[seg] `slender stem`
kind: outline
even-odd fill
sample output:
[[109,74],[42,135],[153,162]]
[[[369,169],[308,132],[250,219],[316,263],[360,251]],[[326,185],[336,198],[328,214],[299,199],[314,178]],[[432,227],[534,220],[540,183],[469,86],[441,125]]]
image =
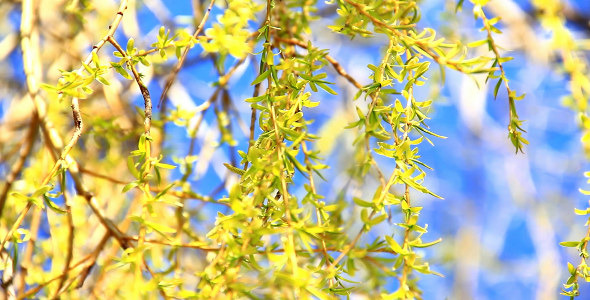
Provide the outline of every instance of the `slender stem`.
[[[187,46],[184,50],[181,57],[173,69],[164,86],[164,88],[159,101],[159,106],[165,101],[168,92],[175,80],[187,57],[190,47]],[[196,39],[204,27],[205,24],[208,18],[212,8],[215,1],[211,0],[206,12],[203,17],[200,24],[195,31],[193,35]]]
[[39,120],[37,112],[33,111],[31,119],[27,133],[20,151],[19,156],[17,160],[13,165],[9,173],[6,177],[6,181],[0,192],[0,218],[1,218],[8,194],[14,182],[20,174],[28,156],[30,155],[32,149],[38,132]]
[[[363,87],[357,80],[348,73],[336,59],[329,55],[324,55],[325,59],[332,65],[336,72],[357,88],[360,89]],[[307,49],[308,47],[308,43],[302,40],[296,39],[291,39],[276,37],[279,42],[291,44],[296,45],[302,48]]]
[[148,89],[143,82],[140,75],[129,57],[126,52],[111,35],[107,39],[121,54],[127,60],[127,64],[132,73],[141,93],[144,100],[145,111],[144,122],[144,132],[146,136],[150,136],[151,127],[152,111],[152,103],[150,94]]
[[358,12],[368,18],[373,24],[375,26],[387,29],[390,32],[397,37],[401,39],[411,39],[411,42],[416,45],[416,47],[420,49],[436,62],[442,65],[448,66],[454,69],[463,73],[470,73],[469,70],[464,67],[458,62],[451,60],[447,60],[442,58],[431,49],[424,43],[422,41],[413,39],[407,35],[403,34],[397,29],[390,25],[378,19],[365,10],[364,4],[359,3],[352,0],[343,0],[347,3],[353,6],[356,10]]
[[71,210],[71,202],[70,198],[67,194],[65,183],[65,180],[61,182],[60,186],[66,205],[66,216],[68,231],[68,237],[66,257],[64,265],[62,272],[66,276],[61,277],[59,281],[53,297],[57,299],[59,296],[65,289],[62,290],[65,280],[69,277],[67,276],[73,256],[73,252],[74,238],[75,232],[74,223]]

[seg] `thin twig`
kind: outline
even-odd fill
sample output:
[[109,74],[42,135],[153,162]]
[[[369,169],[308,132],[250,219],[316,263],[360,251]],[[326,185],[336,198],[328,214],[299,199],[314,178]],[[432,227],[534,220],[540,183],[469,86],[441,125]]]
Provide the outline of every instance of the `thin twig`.
[[123,57],[128,59],[127,64],[130,69],[141,92],[142,96],[144,100],[145,113],[144,120],[144,131],[147,136],[150,136],[152,113],[152,103],[150,94],[148,89],[143,82],[140,75],[128,56],[126,52],[116,41],[112,36],[108,36],[107,40],[120,52]]
[[18,296],[18,299],[27,299],[39,292],[43,288],[56,280],[58,280],[68,275],[68,273],[72,271],[84,263],[92,259],[87,265],[77,276],[80,276],[81,279],[78,286],[82,286],[89,271],[95,263],[98,255],[110,237],[110,233],[107,232],[92,253],[88,255],[81,259],[70,267],[67,271],[67,273],[63,273],[55,277],[37,285],[37,286]]
[[[95,55],[102,48],[109,38],[113,36],[117,29],[123,17],[124,13],[127,8],[127,4],[128,0],[121,0],[120,4],[115,17],[109,28],[107,33],[98,43],[93,46],[91,53],[89,53],[84,61],[84,64],[77,69],[75,73],[82,73],[85,69],[84,65],[89,65],[92,61],[94,53]],[[72,112],[75,126],[73,135],[70,140],[63,149],[60,157],[60,161],[65,161],[66,157],[70,151],[77,142],[83,130],[83,122],[79,108],[78,98],[73,97],[71,103]],[[58,170],[60,162],[59,162],[54,165],[52,172],[56,172]]]
[[30,155],[38,131],[39,119],[36,111],[33,110],[29,127],[17,160],[13,165],[9,174],[7,175],[5,184],[0,192],[0,218],[2,217],[3,209],[5,205],[8,194],[14,182],[19,176],[28,156]]
[[[21,45],[23,53],[23,67],[25,74],[27,83],[28,93],[35,104],[35,108],[40,119],[44,118],[46,112],[42,103],[44,102],[38,96],[39,87],[38,83],[41,75],[40,67],[38,56],[38,44],[33,41],[37,39],[32,39],[32,35],[36,33],[34,25],[34,21],[36,17],[33,0],[23,0],[22,5],[21,28]],[[0,252],[4,247],[5,243],[13,236],[13,234],[23,221],[32,204],[30,201],[18,216],[13,225],[7,233],[5,237],[0,244]]]
[[[365,134],[365,150],[376,170],[377,170],[379,179],[381,183],[381,192],[376,203],[382,203],[389,190],[397,178],[395,170],[390,176],[386,183],[384,177],[384,176],[375,161],[372,157],[369,142],[369,135]],[[367,229],[367,227],[363,226],[352,241],[344,249],[341,253],[328,267],[328,269],[332,269],[353,249]],[[369,104],[369,108],[365,120],[365,128],[368,128],[368,120],[379,98],[378,93],[381,91],[379,90],[373,94],[373,101]],[[373,208],[367,219],[370,220],[377,214],[377,210]],[[386,54],[381,63],[383,69],[388,60],[388,54]],[[389,49],[393,48],[393,41],[390,39],[388,49],[385,53],[389,53]],[[380,81],[384,78],[375,78]],[[396,143],[399,142],[396,137]],[[382,70],[380,73],[385,74]],[[395,134],[393,134],[394,138]]]
[[[249,137],[247,153],[249,153],[250,149],[254,144],[255,127],[256,123],[257,116],[257,112],[256,108],[252,107],[251,110],[251,115],[249,131]],[[260,91],[261,83],[260,82],[256,84],[255,84],[254,88],[253,97],[258,97],[260,93]],[[245,163],[243,170],[247,170],[249,165],[249,161],[247,159]]]
[[[159,240],[151,239],[146,239],[144,243],[156,244],[173,247],[177,247],[195,249],[208,252],[216,252],[220,251],[224,247],[210,247],[197,244],[185,244]],[[366,250],[369,253],[380,253],[397,254],[396,252],[388,248],[381,248],[377,249]],[[266,250],[261,250],[257,251],[258,254],[275,253],[284,253],[286,250],[282,248],[276,248],[278,249]],[[299,249],[295,251],[301,253],[312,251],[310,252],[316,253],[320,253],[325,250],[321,248],[317,248],[315,249]],[[325,251],[336,252],[341,252],[342,250],[338,248],[326,248]],[[125,238],[133,241],[137,241],[138,237],[128,236]]]
[[[159,101],[158,108],[165,100],[168,92],[175,80],[179,72],[182,67],[191,47],[187,46],[178,62],[173,69],[165,84],[164,88]],[[214,0],[211,0],[210,4],[207,9],[207,10],[202,19],[201,22],[196,30],[193,35],[193,38],[197,38],[204,26],[208,18],[211,11],[212,7],[215,2]]]
[[[191,192],[186,192],[173,190],[169,190],[165,193],[172,196],[183,199],[193,199],[222,205],[229,206],[229,204],[223,202],[219,202],[215,201],[212,197],[202,195]],[[81,168],[81,172],[97,178],[100,178],[116,184],[125,185],[130,182],[114,178],[112,176],[104,175],[88,169]],[[158,187],[150,187],[150,191],[153,192],[158,193],[163,191],[163,189]]]
[[63,269],[61,274],[67,274],[60,278],[59,282],[54,294],[53,298],[57,299],[61,293],[66,290],[62,290],[65,280],[69,277],[67,276],[73,256],[73,251],[75,232],[74,223],[71,208],[70,198],[67,194],[66,186],[64,181],[60,182],[61,191],[63,195],[66,207],[66,216],[68,231],[68,239],[66,257]]
[[32,256],[38,239],[39,229],[41,221],[42,212],[39,208],[35,209],[31,218],[30,229],[29,228],[30,236],[29,242],[25,244],[25,248],[24,253],[21,264],[21,271],[19,284],[18,288],[19,294],[23,294],[25,290],[26,283],[25,279],[28,273],[29,268],[33,267],[32,260]]
[[[123,249],[125,249],[129,247],[123,238],[124,236],[120,230],[109,220],[104,215],[98,208],[96,204],[97,202],[94,196],[84,185],[78,163],[69,156],[68,157],[68,166],[74,185],[77,194],[83,197],[106,230],[117,240]],[[44,139],[49,149],[53,149],[52,154],[54,156],[58,149],[54,142],[61,142],[61,140],[55,140],[51,139]],[[44,136],[49,136],[50,133],[44,132]],[[55,155],[54,159],[57,161],[58,159]],[[46,129],[43,126],[42,129]]]
[[[344,69],[340,63],[336,59],[329,55],[324,55],[325,59],[331,64],[338,74],[339,74],[356,87],[356,88],[361,89],[363,86],[347,72]],[[277,41],[289,44],[296,45],[302,48],[306,49],[308,48],[308,44],[302,40],[282,38],[278,37]]]
[[[470,73],[469,70],[465,69],[461,64],[455,61],[449,60],[444,60],[424,43],[418,40],[411,40],[414,44],[436,62],[441,65],[449,66],[454,69],[463,73]],[[388,29],[389,31],[397,37],[404,38],[402,37],[408,38],[408,36],[401,33],[397,29],[390,25],[378,19],[366,11],[364,8],[365,5],[351,0],[343,0],[347,3],[353,6],[356,10],[356,11],[365,16],[376,26]]]

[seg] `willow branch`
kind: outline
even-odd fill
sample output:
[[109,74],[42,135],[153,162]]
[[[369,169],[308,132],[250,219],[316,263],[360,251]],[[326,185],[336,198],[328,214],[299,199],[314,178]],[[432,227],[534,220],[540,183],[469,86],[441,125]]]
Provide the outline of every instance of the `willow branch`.
[[5,206],[7,197],[10,190],[15,180],[19,177],[27,158],[30,154],[38,132],[39,119],[36,111],[33,111],[31,119],[27,133],[20,151],[19,156],[17,160],[13,165],[9,174],[7,175],[5,184],[0,192],[0,219],[2,216],[3,210]]
[[[38,96],[39,88],[39,82],[41,78],[41,66],[38,55],[39,45],[31,40],[35,15],[33,0],[23,0],[22,5],[22,12],[21,25],[22,37],[21,44],[23,51],[23,57],[25,73],[27,78],[27,85],[29,93],[35,104],[35,108],[41,120],[44,121],[46,111],[45,102]],[[83,126],[77,98],[73,98],[71,105],[75,128],[74,134],[62,151],[60,157],[42,183],[41,186],[46,185],[57,172],[63,163],[73,159],[68,155],[80,136]],[[108,39],[108,37],[113,35],[120,23],[124,12],[127,8],[127,0],[121,0],[121,2],[115,18],[109,27],[107,34],[94,46],[92,51],[85,60],[85,64],[89,64],[92,59],[92,54],[97,52],[105,43]],[[21,224],[25,216],[33,204],[30,201],[21,212],[17,219],[0,244],[0,250],[4,247],[5,243],[10,239],[14,232]],[[49,132],[52,129],[49,125],[43,124]],[[79,73],[83,71],[85,67],[81,66],[77,71]]]
[[[360,89],[363,87],[360,83],[349,74],[336,59],[329,55],[325,55],[324,58],[332,65],[336,72],[346,79],[349,82],[357,88]],[[280,42],[295,45],[300,47],[306,49],[308,48],[308,44],[302,40],[294,39],[282,38],[278,37],[277,40]]]
[[[165,100],[168,92],[175,80],[179,72],[182,67],[190,49],[188,45],[184,50],[184,51],[181,57],[173,69],[165,84],[164,88],[159,101],[159,107]],[[207,10],[202,19],[201,22],[193,34],[193,38],[197,38],[204,26],[208,18],[213,5],[215,1],[211,0],[210,4],[207,9]]]
[[[169,190],[165,193],[174,197],[185,199],[193,199],[222,205],[229,206],[229,204],[223,202],[219,202],[215,201],[212,197],[202,195],[191,192],[177,191],[173,190]],[[121,185],[125,185],[130,182],[114,178],[112,176],[101,174],[91,170],[87,169],[81,168],[81,172],[97,178],[103,179],[113,183]],[[153,192],[158,193],[164,190],[158,187],[150,187],[150,191]]]
[[24,253],[21,264],[20,281],[19,280],[18,293],[20,294],[24,293],[26,284],[25,278],[28,274],[29,268],[33,266],[32,261],[32,256],[38,239],[39,229],[41,221],[41,209],[36,209],[33,213],[31,220],[30,229],[30,237],[29,242],[25,244],[25,248]]
[[[121,0],[120,4],[113,22],[109,25],[107,34],[96,44],[92,48],[91,54],[90,52],[84,61],[84,64],[77,69],[76,73],[81,73],[85,70],[84,65],[88,65],[92,62],[93,54],[96,54],[115,33],[120,23],[127,8],[127,4],[128,0]],[[74,122],[74,133],[70,140],[63,149],[60,157],[60,161],[65,161],[66,157],[78,140],[82,133],[83,127],[83,122],[79,108],[78,98],[74,97],[71,102],[72,113]],[[52,172],[56,172],[59,167],[59,162],[54,165]]]
[[[207,252],[217,252],[223,250],[223,247],[209,247],[204,245],[194,244],[185,244],[159,240],[153,239],[146,239],[145,243],[157,244],[165,246],[187,248],[191,249],[195,249]],[[397,254],[396,252],[390,249],[386,248],[380,248],[376,249],[367,250],[368,253],[380,253]],[[257,254],[276,253],[283,253],[287,250],[279,247],[278,249],[266,250],[261,250],[257,251]],[[340,252],[343,250],[335,247],[325,248],[326,251],[335,252]],[[312,253],[320,253],[324,252],[324,249],[320,248],[310,249]],[[299,253],[310,252],[308,249],[296,249],[295,251]],[[137,241],[138,237],[129,236],[125,238],[133,241]]]
[[65,276],[61,277],[59,281],[56,289],[53,298],[57,299],[59,296],[65,289],[62,290],[65,281],[68,277],[68,272],[73,256],[73,251],[75,232],[74,223],[72,215],[69,196],[67,194],[66,187],[62,181],[61,188],[62,192],[66,205],[66,216],[68,232],[67,248],[66,253],[66,257],[62,272]]
[[111,35],[107,39],[121,54],[124,58],[128,59],[127,64],[132,73],[139,88],[141,93],[144,100],[145,111],[144,122],[144,131],[147,136],[150,136],[152,113],[152,103],[150,94],[148,89],[143,82],[140,75],[128,56],[126,52]]
[[110,233],[107,232],[96,247],[92,253],[84,257],[74,264],[70,266],[66,273],[63,273],[40,284],[33,288],[27,291],[23,294],[19,295],[18,299],[27,299],[36,294],[43,288],[51,283],[64,277],[69,275],[69,272],[71,272],[86,262],[87,262],[85,268],[76,276],[80,276],[80,281],[79,286],[82,286],[84,282],[86,277],[90,273],[89,271],[96,262],[98,255],[102,250],[104,246],[110,237]]
[[[356,11],[368,18],[375,26],[385,28],[398,38],[408,38],[408,36],[403,34],[399,32],[399,30],[388,24],[376,18],[369,13],[365,9],[365,5],[351,0],[343,0],[347,3],[354,7]],[[418,48],[424,52],[438,64],[448,66],[454,69],[463,73],[470,73],[469,69],[466,69],[459,63],[455,61],[443,59],[431,49],[424,43],[418,40],[411,40]]]

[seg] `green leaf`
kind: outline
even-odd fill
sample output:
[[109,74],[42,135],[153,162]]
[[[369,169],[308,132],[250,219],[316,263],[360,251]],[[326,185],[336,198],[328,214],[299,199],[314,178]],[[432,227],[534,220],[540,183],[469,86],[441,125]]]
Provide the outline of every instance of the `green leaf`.
[[366,201],[363,200],[357,197],[353,197],[353,202],[362,207],[373,207],[373,203]]
[[443,240],[440,238],[436,240],[431,242],[425,243],[412,244],[413,247],[422,248],[424,248],[432,246],[441,242]]
[[467,47],[473,48],[476,47],[480,46],[487,43],[489,41],[486,39],[482,39],[484,40],[481,40],[469,43],[468,45],[467,43]]
[[368,210],[366,209],[362,209],[361,212],[361,218],[362,222],[366,224],[370,221],[369,218]]
[[46,208],[45,207],[43,201],[40,200],[38,196],[36,197],[29,197],[17,192],[12,192],[11,195],[12,196],[18,199],[23,201],[30,202],[42,209]]
[[42,195],[43,195],[54,188],[53,187],[52,185],[46,185],[36,190],[31,197],[38,197]]
[[46,208],[45,207],[44,202],[37,197],[28,197],[28,201],[32,203],[38,207],[42,209]]
[[120,64],[111,62],[111,66],[115,69],[115,71],[121,75],[125,78],[129,80],[132,80],[132,78],[126,70]]
[[494,99],[498,98],[497,97],[497,94],[502,83],[502,79],[500,78],[496,84],[494,90]]
[[136,165],[134,161],[133,156],[128,156],[127,159],[127,165],[128,169],[131,173],[136,179],[139,179],[140,175],[137,169]]
[[126,48],[126,52],[129,53],[130,51],[130,50],[134,49],[134,38],[130,38],[128,41]]
[[157,200],[163,196],[173,187],[174,187],[175,183],[171,183],[168,185],[161,191],[155,196],[154,200]]
[[409,185],[413,188],[421,192],[432,195],[433,196],[440,199],[444,199],[442,197],[432,192],[425,187],[418,183],[414,181],[414,179],[407,177],[409,178],[404,178],[403,176],[399,178],[405,183]]
[[256,103],[264,100],[268,98],[268,96],[269,95],[265,94],[263,95],[262,95],[250,98],[245,99],[244,101],[250,103]]
[[94,51],[93,49],[92,54],[92,61],[95,65],[96,67],[100,67],[100,63],[99,58],[97,54],[97,51]]
[[387,214],[383,214],[376,217],[375,217],[367,222],[368,225],[373,226],[378,224],[382,222],[387,219],[388,215]]
[[110,85],[110,82],[103,77],[102,76],[98,76],[96,77],[97,81],[99,81],[101,84],[106,85],[108,85],[106,86]]
[[149,66],[152,64],[143,56],[139,56],[137,57],[141,63],[142,64],[145,66]]
[[576,269],[569,261],[567,264],[569,273],[572,275],[575,275],[576,273]]
[[242,176],[245,172],[245,171],[239,168],[233,166],[227,163],[224,163],[223,165],[232,172],[238,175]]
[[27,202],[28,202],[29,197],[26,196],[20,193],[16,192],[12,192],[10,195],[22,201]]
[[170,237],[165,233],[175,233],[176,231],[176,229],[170,227],[165,225],[154,222],[146,221],[144,221],[144,224],[148,227],[159,233],[166,238],[170,239]]
[[386,241],[387,243],[393,251],[399,254],[403,254],[404,252],[404,251],[401,247],[395,240],[393,237],[389,236],[385,236]]
[[579,241],[567,241],[566,242],[562,242],[558,243],[562,246],[567,247],[577,247],[581,244],[580,243]]
[[267,78],[270,74],[271,71],[269,67],[269,69],[259,75],[251,84],[251,85],[255,85],[261,82]]
[[328,86],[326,84],[319,82],[317,82],[317,85],[325,91],[333,95],[337,95],[337,93]]
[[169,169],[175,169],[176,167],[176,166],[168,164],[162,163],[156,163],[155,166],[160,168]]
[[49,91],[56,91],[60,89],[55,86],[49,84],[43,83],[40,84],[41,88],[42,88]]
[[139,183],[138,181],[134,181],[132,182],[131,182],[127,184],[123,187],[122,192],[124,193],[135,187],[136,187],[140,184]]
[[164,39],[165,37],[165,31],[166,31],[164,26],[161,26],[159,29],[159,38]]
[[414,126],[415,129],[419,130],[431,135],[442,139],[446,139],[447,137],[439,135],[424,128],[419,126]]
[[290,162],[295,166],[300,173],[307,177],[307,169],[292,155],[289,151],[285,151],[285,153]]
[[61,208],[54,203],[48,196],[44,195],[43,196],[44,202],[47,206],[50,209],[56,213],[61,214],[66,214],[68,211]]
[[457,0],[457,5],[455,7],[455,13],[459,11],[463,8],[463,1],[466,1],[464,0],[459,0],[458,2]]

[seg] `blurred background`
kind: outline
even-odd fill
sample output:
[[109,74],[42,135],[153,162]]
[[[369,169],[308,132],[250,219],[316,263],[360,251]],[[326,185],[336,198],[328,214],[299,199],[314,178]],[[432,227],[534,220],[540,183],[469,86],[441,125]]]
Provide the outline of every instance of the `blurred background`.
[[[511,88],[527,96],[516,104],[529,142],[524,153],[515,154],[507,135],[508,109],[506,92],[501,89],[495,101],[493,95],[494,80],[487,84],[484,77],[470,77],[448,69],[444,83],[436,65],[428,72],[429,82],[416,92],[417,98],[434,100],[429,128],[448,139],[433,139],[435,147],[423,142],[420,148],[423,161],[435,169],[426,175],[425,185],[445,200],[419,194],[414,196],[423,208],[420,222],[429,226],[425,241],[441,237],[444,241],[424,252],[433,269],[446,277],[421,276],[420,283],[426,299],[556,299],[568,275],[566,263],[579,261],[577,250],[559,246],[560,241],[580,240],[585,234],[587,217],[574,215],[574,208],[585,209],[589,201],[577,189],[590,189],[583,172],[590,171],[581,141],[579,118],[563,101],[568,94],[568,77],[557,66],[559,62],[550,45],[551,33],[544,28],[536,16],[542,4],[521,0],[494,0],[484,8],[488,16],[502,16],[499,26],[505,34],[495,36],[497,42],[513,60],[505,64]],[[251,97],[259,57],[251,56],[239,66],[229,86],[235,114],[229,116],[236,147],[218,146],[221,136],[215,113],[205,113],[195,143],[194,171],[186,181],[199,193],[221,198],[235,181],[221,163],[236,160],[236,150],[246,150],[250,110],[249,105],[241,100]],[[103,32],[119,2],[113,1],[44,1],[41,18],[48,25],[41,31],[45,82],[56,84],[60,69],[73,70],[100,36],[88,33]],[[8,174],[13,160],[10,155],[19,145],[30,110],[26,103],[22,56],[19,47],[20,2],[15,0],[0,1],[0,151],[0,179]],[[331,167],[322,174],[330,180],[320,183],[320,191],[332,202],[347,183],[354,137],[343,128],[357,117],[353,107],[364,100],[351,101],[357,89],[338,76],[330,66],[325,67],[338,95],[313,94],[320,105],[307,113],[314,121],[310,129],[322,138],[314,145],[325,153],[325,163]],[[134,83],[118,77],[110,86],[83,103],[81,109],[88,125],[73,157],[102,156],[104,161],[91,167],[122,178],[127,168],[115,168],[109,157],[127,148],[100,139],[99,134],[114,125],[120,130],[123,143],[135,145],[134,129],[141,119],[122,117],[135,113],[126,105],[144,106]],[[336,14],[335,5],[320,0],[317,4],[320,17],[310,25],[313,29],[309,39],[314,46],[325,49],[362,84],[370,84],[368,64],[378,64],[387,41],[381,37],[351,39],[328,30]],[[129,2],[131,6],[116,37],[122,45],[129,37],[136,37],[136,46],[147,48],[155,40],[159,27],[180,28],[193,26],[193,13],[200,19],[203,6],[196,1],[147,0]],[[201,46],[196,46],[190,53],[186,64],[169,93],[168,115],[177,109],[195,110],[211,96],[217,74],[210,59],[205,58]],[[439,0],[419,1],[422,11],[421,26],[435,28],[440,36],[469,42],[485,38],[485,32],[480,32],[481,22],[474,21],[471,3],[463,3],[463,9],[455,13],[456,2]],[[186,155],[191,141],[187,128],[199,120],[199,115],[186,117],[186,125],[170,123],[163,127],[161,148],[169,164]],[[590,38],[590,2],[585,0],[562,1],[567,28],[580,40]],[[198,216],[191,221],[199,231],[207,232],[217,211],[225,211],[223,206],[189,201],[188,210]],[[167,74],[175,58],[142,69],[154,99],[159,97]],[[65,138],[71,134],[68,103],[49,98],[53,121]],[[62,11],[74,2],[74,8],[89,7],[82,15]],[[48,236],[50,220],[45,217],[41,223],[41,236]],[[590,299],[590,287],[581,282],[582,299]],[[386,170],[394,169],[393,163],[384,159],[378,162]],[[178,168],[172,172],[170,180],[180,179],[183,170]],[[215,6],[208,27],[223,9]],[[392,230],[390,224],[378,228],[386,235]],[[364,189],[373,192],[377,184],[368,182]],[[292,192],[304,194],[303,187],[295,185]],[[237,60],[229,56],[226,66],[233,66]],[[16,189],[26,189],[23,182],[17,182]],[[108,49],[100,55],[111,56],[112,49]],[[590,58],[588,50],[581,57]],[[349,211],[353,218],[359,212]],[[121,185],[112,189],[120,192]]]

